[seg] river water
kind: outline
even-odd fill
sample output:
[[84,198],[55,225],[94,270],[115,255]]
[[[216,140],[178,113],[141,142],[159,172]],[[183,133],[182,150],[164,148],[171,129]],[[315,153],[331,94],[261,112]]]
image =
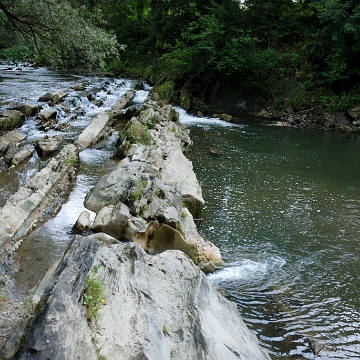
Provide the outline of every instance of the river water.
[[270,127],[252,119],[240,118],[237,124],[233,125],[219,121],[215,125],[204,119],[198,120],[188,116],[182,111],[182,119],[190,128],[194,146],[189,158],[193,161],[195,172],[202,183],[203,195],[207,203],[200,229],[205,237],[220,247],[226,263],[225,268],[208,277],[225,290],[228,298],[236,302],[245,322],[257,335],[262,346],[276,359],[315,359],[309,340],[319,351],[316,359],[360,359],[360,336],[359,332],[360,314],[360,280],[359,276],[360,254],[360,165],[358,155],[360,151],[360,139],[349,135],[320,131],[305,131],[289,128]]
[[[26,64],[15,67],[0,63],[0,110],[10,107],[15,103],[38,103],[38,98],[48,92],[61,91],[69,92],[63,103],[72,111],[68,115],[61,106],[55,106],[58,113],[58,123],[69,122],[70,126],[62,131],[50,130],[46,132],[39,129],[33,117],[27,119],[19,130],[26,136],[25,142],[29,147],[34,141],[44,137],[58,135],[62,136],[65,142],[73,142],[84,129],[98,113],[109,110],[129,89],[133,89],[139,81],[124,79],[98,78],[94,76],[86,76],[74,75],[60,71],[52,71],[45,68],[35,68]],[[112,169],[115,163],[111,158],[119,133],[115,131],[111,137],[92,148],[80,152],[80,165],[75,185],[59,212],[53,217],[55,209],[51,209],[44,215],[39,227],[26,237],[15,258],[15,273],[14,277],[20,292],[26,292],[33,288],[51,265],[62,256],[73,236],[71,230],[81,212],[84,208],[83,203],[86,195],[100,177]],[[8,197],[17,191],[18,187],[22,185],[37,171],[46,165],[50,159],[44,160],[39,158],[36,153],[27,163],[16,168],[0,172],[0,207],[4,205]],[[137,90],[131,105],[138,106],[145,100],[150,89],[148,85],[143,83],[143,90]],[[70,91],[68,87],[77,83],[87,83],[86,92]],[[45,103],[40,103],[45,110],[49,106]],[[92,213],[90,218],[94,219],[96,215]]]
[[[315,359],[312,347],[318,352],[316,359],[360,359],[360,336],[359,332],[360,312],[360,280],[358,275],[360,252],[358,241],[360,234],[360,168],[358,157],[360,150],[360,139],[344,134],[273,127],[242,116],[235,125],[216,120],[194,118],[178,108],[181,121],[190,127],[194,148],[188,155],[193,162],[195,171],[201,183],[206,204],[204,218],[199,227],[204,236],[220,248],[225,262],[225,267],[209,277],[237,305],[246,324],[257,336],[261,344],[274,359]],[[62,255],[72,237],[71,228],[83,208],[83,199],[89,190],[102,175],[114,166],[111,156],[118,135],[116,131],[111,138],[96,147],[80,152],[80,169],[75,186],[59,213],[53,219],[50,213],[41,227],[27,237],[16,258],[18,269],[15,276],[19,290],[24,292],[32,288],[50,265]],[[65,140],[71,142],[98,112],[109,109],[120,96],[136,83],[125,79],[99,79],[72,75],[24,66],[7,70],[4,64],[0,69],[0,109],[16,101],[36,102],[38,97],[49,91],[66,90],[68,86],[80,81],[88,81],[96,101],[90,102],[82,93],[70,93],[65,103],[75,112],[78,107],[82,109],[66,131],[61,133]],[[11,171],[0,173],[0,207],[7,197],[46,163],[35,155],[27,164]],[[28,119],[20,130],[26,134],[28,143],[45,135],[38,130],[33,119]],[[136,92],[135,103],[139,104],[144,100],[149,89]],[[59,108],[59,121],[67,121],[67,115]],[[52,130],[47,135],[59,134]]]

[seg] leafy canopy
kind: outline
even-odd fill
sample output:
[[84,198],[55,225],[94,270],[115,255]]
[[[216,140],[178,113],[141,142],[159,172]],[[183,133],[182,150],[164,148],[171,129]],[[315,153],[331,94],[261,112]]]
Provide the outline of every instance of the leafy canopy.
[[118,56],[120,48],[115,37],[101,28],[101,13],[90,14],[85,8],[67,1],[45,0],[0,0],[0,30],[9,27],[11,36],[7,43],[0,43],[4,47],[9,44],[22,45],[26,44],[30,48],[41,58],[46,59],[54,66],[71,67],[81,67],[91,69],[104,67],[106,62],[109,58]]

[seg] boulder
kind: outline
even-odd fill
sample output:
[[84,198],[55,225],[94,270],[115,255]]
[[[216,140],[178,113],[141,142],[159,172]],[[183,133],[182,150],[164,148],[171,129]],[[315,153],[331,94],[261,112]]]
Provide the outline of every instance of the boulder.
[[334,128],[336,124],[336,121],[334,115],[329,113],[325,113],[323,116],[324,124],[322,125],[326,128]]
[[[0,260],[2,260],[2,255],[8,251],[5,245],[17,233],[23,236],[32,228],[45,210],[47,205],[52,201],[55,194],[57,198],[60,193],[68,188],[77,167],[78,151],[74,145],[69,144],[64,147],[60,153],[30,179],[14,194],[8,198],[3,208],[0,209]],[[73,158],[73,162],[68,160]],[[10,244],[11,247],[15,244]]]
[[135,94],[135,92],[134,90],[130,90],[126,92],[114,106],[112,110],[114,113],[118,112],[126,107],[130,102],[133,98]]
[[194,261],[205,273],[213,272],[217,269],[223,266],[223,262],[221,256],[220,250],[213,244],[209,241],[205,239],[198,233],[196,225],[190,212],[188,208],[183,208],[181,216],[180,228],[183,236],[189,243],[196,243],[197,248],[196,252],[192,254],[195,256]]
[[75,224],[72,229],[72,232],[75,233],[81,233],[88,229],[90,226],[90,214],[87,210],[83,210],[85,211],[82,211]]
[[360,106],[353,108],[347,111],[347,113],[351,118],[353,121],[357,121],[360,120]]
[[129,208],[123,203],[118,203],[120,204],[105,206],[100,209],[91,228],[91,230],[98,232],[104,232],[109,235],[117,239],[121,239],[122,237],[128,221],[131,216],[129,212]]
[[234,117],[228,114],[227,114],[224,113],[220,115],[220,119],[227,122],[232,122],[234,119]]
[[10,143],[10,142],[4,139],[3,140],[1,136],[0,138],[0,155],[1,155],[6,152],[7,149]]
[[262,110],[254,115],[257,117],[267,118],[272,119],[277,117],[271,112],[266,109],[260,109]]
[[25,117],[20,111],[16,110],[6,110],[4,111],[0,111],[0,131],[7,131],[12,130],[18,127],[20,127],[25,119]]
[[63,92],[61,91],[57,91],[59,92],[47,93],[45,94],[38,99],[39,102],[46,102],[51,106],[52,106],[59,103],[60,102],[66,97],[68,96],[68,93]]
[[[17,150],[17,148],[20,144],[25,138],[26,137],[17,130],[13,130],[9,132],[0,137],[0,155],[10,155],[8,154],[11,153],[11,156],[14,156]],[[12,159],[7,156],[7,159],[9,163]]]
[[25,103],[23,104],[18,104],[12,107],[12,109],[20,111],[23,114],[27,117],[35,116],[41,109],[41,106],[37,104]]
[[172,227],[165,224],[161,224],[158,229],[153,235],[148,244],[149,254],[158,254],[163,252],[167,250],[180,250],[186,254],[197,264],[197,252],[198,248],[195,242],[190,241],[186,240],[180,232]]
[[91,122],[82,133],[81,133],[76,141],[82,148],[86,148],[97,142],[111,120],[111,118],[108,112],[104,112],[97,115],[93,118]]
[[36,121],[39,123],[44,123],[49,121],[50,120],[56,120],[57,116],[57,110],[53,109],[49,108],[51,109],[46,109],[41,111],[37,116],[35,120]]
[[32,148],[23,148],[14,155],[11,161],[11,167],[15,167],[24,162],[32,156],[34,152],[34,149]]
[[86,87],[89,84],[85,82],[81,83],[79,83],[69,86],[69,89],[73,91],[84,91]]
[[[101,178],[85,199],[85,207],[93,211],[98,212],[103,208],[109,205],[116,205],[120,208],[122,208],[118,203],[124,203],[129,208],[130,214],[134,215],[139,214],[146,220],[159,218],[164,222],[172,223],[176,226],[179,222],[182,205],[182,200],[180,190],[177,184],[162,177],[156,168],[148,164],[138,161],[131,161],[127,157],[111,172]],[[105,213],[109,214],[110,208]]]
[[6,141],[11,142],[15,144],[17,144],[23,141],[26,137],[18,130],[14,130],[7,132],[7,133],[0,137],[0,141]]
[[[107,245],[90,237],[77,236],[55,273],[55,284],[47,289],[41,301],[37,306],[38,312],[28,329],[21,346],[13,349],[14,359],[79,359],[94,360],[100,357],[108,359],[189,360],[195,359],[220,360],[244,359],[269,360],[269,355],[261,349],[254,334],[247,329],[240,316],[235,304],[223,298],[207,278],[191,261],[186,255],[179,251],[167,251],[155,256],[147,255],[137,243],[115,243]],[[94,265],[99,264],[95,279],[100,282],[104,292],[104,296],[95,321],[91,321],[87,318],[83,292],[85,281]]]
[[4,153],[4,160],[7,165],[10,165],[13,158],[18,151],[18,147],[13,143],[9,143],[7,147],[5,152]]
[[62,142],[62,137],[60,136],[50,137],[46,136],[41,140],[40,140],[35,143],[35,147],[39,156],[41,157],[45,157],[57,151],[59,148]]

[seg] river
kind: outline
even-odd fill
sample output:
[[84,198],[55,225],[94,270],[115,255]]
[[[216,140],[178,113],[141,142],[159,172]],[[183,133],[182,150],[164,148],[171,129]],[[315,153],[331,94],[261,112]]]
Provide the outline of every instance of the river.
[[[317,359],[360,359],[360,337],[359,332],[360,312],[360,280],[358,275],[360,250],[358,243],[360,231],[360,169],[358,158],[360,151],[360,139],[346,134],[272,127],[251,118],[241,117],[235,125],[216,120],[194,118],[178,108],[181,121],[190,127],[194,148],[188,155],[193,162],[195,171],[201,183],[206,204],[204,218],[198,227],[204,236],[220,248],[225,262],[225,267],[209,277],[229,299],[236,303],[245,322],[257,336],[261,344],[271,355],[273,359],[315,359],[309,344],[318,351]],[[95,147],[80,152],[80,168],[75,186],[59,213],[53,219],[50,213],[43,225],[27,237],[16,258],[17,269],[15,277],[19,291],[25,292],[32,288],[50,265],[62,255],[72,237],[71,228],[82,209],[84,196],[100,177],[115,165],[110,156],[119,133],[115,132],[111,138]],[[117,99],[137,82],[124,79],[98,79],[25,66],[8,69],[5,65],[0,70],[0,108],[16,101],[36,102],[39,96],[49,91],[63,90],[76,82],[87,81],[99,106],[80,93],[70,93],[65,103],[73,110],[82,109],[66,131],[61,133],[65,140],[71,142],[98,112],[109,109]],[[11,171],[0,173],[0,204],[45,163],[35,155],[27,164]],[[44,136],[32,119],[28,119],[20,130],[26,135],[29,142]],[[136,92],[135,103],[140,104],[145,98],[149,88]],[[59,108],[60,122],[67,119]],[[47,135],[59,134],[52,130]]]
[[360,166],[358,156],[360,149],[360,138],[332,132],[273,127],[242,116],[234,125],[218,121],[216,125],[205,119],[198,120],[188,116],[182,111],[183,122],[190,126],[194,147],[189,159],[193,161],[195,172],[202,183],[203,195],[207,202],[200,230],[206,237],[220,248],[226,263],[225,268],[208,277],[225,290],[228,298],[237,303],[244,321],[257,335],[262,346],[276,359],[315,359],[309,341],[320,349],[316,359],[360,359],[360,336],[359,332],[360,312],[360,280],[359,276],[360,254]]

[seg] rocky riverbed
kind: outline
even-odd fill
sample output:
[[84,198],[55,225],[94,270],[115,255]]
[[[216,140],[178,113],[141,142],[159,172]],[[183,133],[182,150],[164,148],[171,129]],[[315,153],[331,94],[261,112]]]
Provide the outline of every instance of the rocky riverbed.
[[[269,359],[268,355],[260,348],[255,337],[242,322],[236,306],[221,296],[204,274],[222,266],[220,250],[202,237],[197,231],[195,220],[201,217],[204,202],[198,181],[185,155],[192,145],[188,130],[179,123],[178,115],[171,106],[155,100],[156,96],[150,96],[139,109],[130,106],[134,93],[129,91],[110,110],[97,114],[72,144],[53,136],[42,139],[47,154],[40,152],[38,156],[50,156],[49,161],[5,201],[0,210],[1,310],[1,359],[16,359],[97,359]],[[92,146],[113,133],[115,127],[122,128],[114,153],[117,165],[101,178],[85,198],[85,206],[73,228],[76,235],[62,258],[51,266],[45,276],[32,291],[20,297],[15,291],[13,278],[14,258],[26,235],[38,227],[44,214],[50,210],[55,214],[60,208],[74,182],[79,164],[79,151]],[[24,146],[19,136],[13,139],[7,132],[2,137],[3,172],[16,165],[12,159],[25,148],[34,149],[28,145]],[[100,282],[102,293],[93,306],[98,307],[96,317],[90,317],[86,289],[90,279]],[[37,115],[38,126],[49,129],[60,126],[50,109]],[[11,125],[7,112],[3,113],[3,131],[14,131],[31,112],[27,106],[29,112]],[[63,92],[49,93],[45,100],[52,106],[61,105],[66,97]],[[76,89],[83,89],[87,84],[76,84]],[[39,141],[34,144],[35,150],[42,146]],[[21,161],[26,162],[32,155],[26,155]]]

